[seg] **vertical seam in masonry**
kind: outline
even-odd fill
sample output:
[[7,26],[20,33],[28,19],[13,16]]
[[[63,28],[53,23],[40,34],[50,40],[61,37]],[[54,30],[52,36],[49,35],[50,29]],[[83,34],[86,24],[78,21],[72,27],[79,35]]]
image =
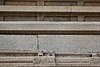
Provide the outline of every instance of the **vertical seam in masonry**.
[[37,51],[39,51],[39,36],[37,34]]
[[3,5],[5,5],[5,0],[3,0]]

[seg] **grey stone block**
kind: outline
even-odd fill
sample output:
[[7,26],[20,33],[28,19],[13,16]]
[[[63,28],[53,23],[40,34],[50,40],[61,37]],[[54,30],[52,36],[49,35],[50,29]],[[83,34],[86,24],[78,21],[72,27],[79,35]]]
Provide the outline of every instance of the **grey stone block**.
[[22,50],[31,50],[36,51],[37,49],[37,36],[27,35],[0,35],[0,49],[9,49]]
[[95,52],[100,51],[100,35],[39,35],[39,50],[54,51],[60,53],[66,53],[69,52],[67,53],[71,52],[73,53],[74,52]]

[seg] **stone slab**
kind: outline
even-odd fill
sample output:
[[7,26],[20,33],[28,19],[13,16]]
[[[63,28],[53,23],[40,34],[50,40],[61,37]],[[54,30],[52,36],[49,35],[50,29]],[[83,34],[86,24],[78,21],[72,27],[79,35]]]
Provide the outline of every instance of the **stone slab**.
[[71,52],[69,53],[78,52],[95,52],[100,51],[100,35],[48,35],[50,36],[46,35],[39,35],[39,50],[54,51],[58,53],[65,53],[69,52],[67,53]]
[[35,36],[29,35],[0,35],[0,49],[7,49],[20,50],[31,50],[36,51],[37,49],[37,36],[33,35]]

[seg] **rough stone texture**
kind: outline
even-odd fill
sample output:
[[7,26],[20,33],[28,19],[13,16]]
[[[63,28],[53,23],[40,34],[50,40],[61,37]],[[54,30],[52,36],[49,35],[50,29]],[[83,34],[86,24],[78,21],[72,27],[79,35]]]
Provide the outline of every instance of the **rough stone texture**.
[[64,53],[67,52],[65,53],[69,52],[67,53],[72,52],[93,52],[100,51],[100,35],[38,35],[38,40],[36,35],[0,35],[0,49],[10,49],[29,50],[37,51],[38,50],[37,47],[38,49],[37,42],[39,45],[39,50],[54,51],[61,53]]
[[65,53],[69,52],[67,53],[72,52],[91,52],[100,51],[100,35],[48,35],[50,36],[46,35],[39,35],[39,50],[48,50],[49,52],[49,50],[58,52],[62,53],[67,52]]
[[32,31],[37,30],[45,30],[43,31],[47,30],[50,31],[48,30],[55,31],[99,31],[100,29],[100,23],[98,22],[58,22],[60,23],[56,22],[44,21],[1,21],[0,24],[0,30],[34,30]]
[[24,50],[32,50],[36,51],[37,49],[37,36],[25,35],[0,35],[0,49],[11,49]]

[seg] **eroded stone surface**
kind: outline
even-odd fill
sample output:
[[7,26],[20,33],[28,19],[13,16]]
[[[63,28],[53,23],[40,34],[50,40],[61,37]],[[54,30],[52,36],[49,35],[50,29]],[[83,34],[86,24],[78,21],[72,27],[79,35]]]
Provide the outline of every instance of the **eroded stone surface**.
[[0,35],[0,49],[10,49],[23,50],[37,50],[37,36],[33,35]]
[[100,35],[48,35],[50,36],[46,35],[39,35],[39,48],[40,50],[44,50],[48,51],[46,50],[50,51],[49,50],[58,52],[62,53],[67,52],[93,52],[100,51],[99,47],[100,49]]

